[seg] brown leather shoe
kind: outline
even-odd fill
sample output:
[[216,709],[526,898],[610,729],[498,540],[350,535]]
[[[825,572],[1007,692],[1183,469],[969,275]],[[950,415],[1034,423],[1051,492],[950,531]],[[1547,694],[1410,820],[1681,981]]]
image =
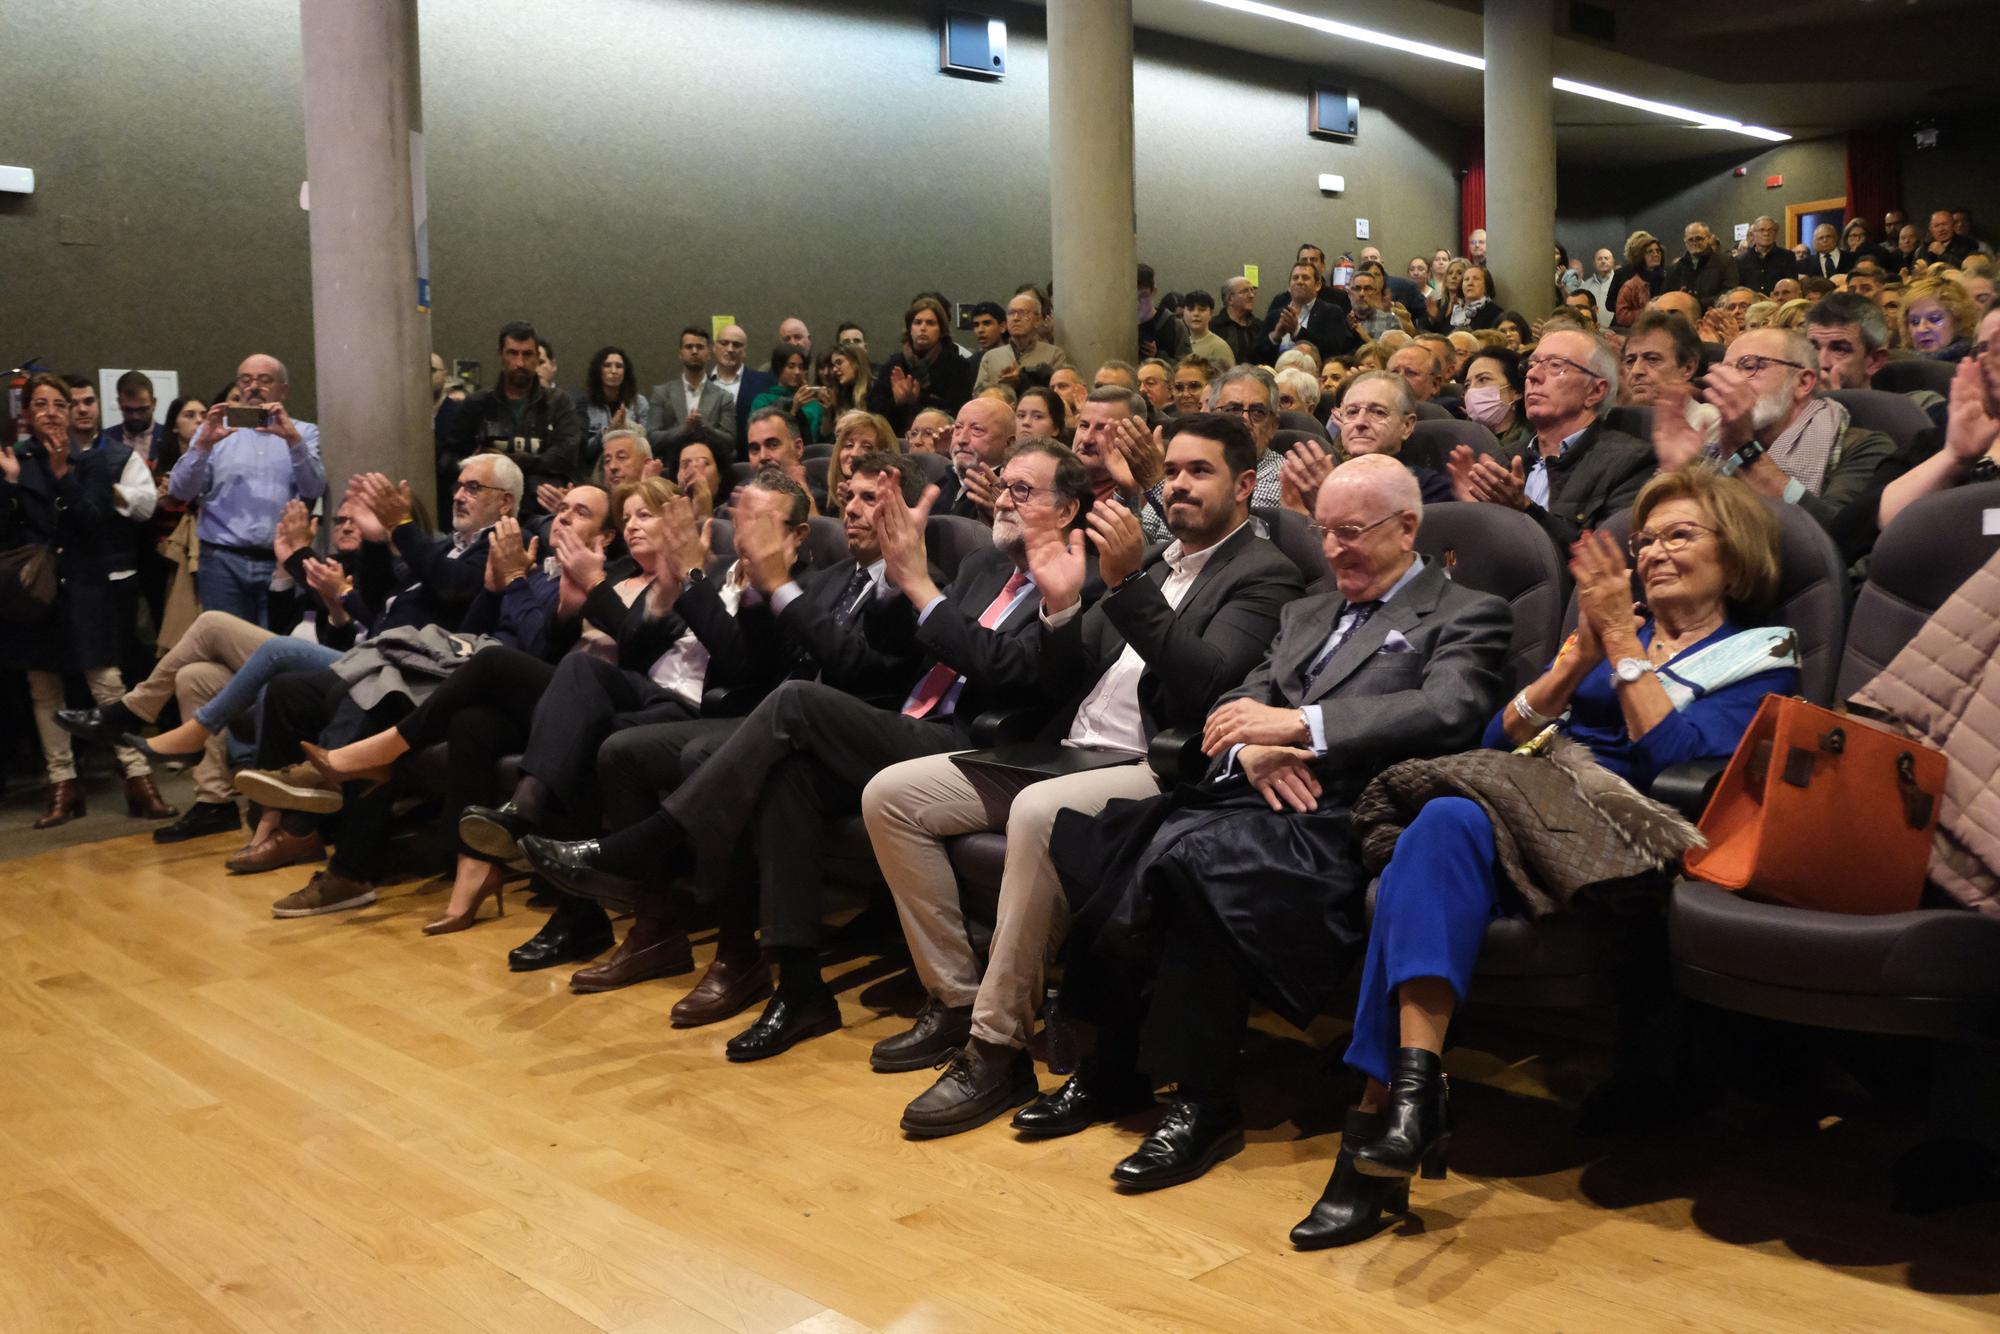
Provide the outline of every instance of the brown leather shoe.
[[666,916],[643,915],[636,917],[626,937],[609,959],[577,971],[570,979],[571,991],[581,993],[595,993],[617,989],[651,979],[681,974],[692,970],[694,965],[687,933]]
[[177,817],[180,810],[165,801],[158,790],[154,779],[150,774],[125,777],[123,789],[129,815],[134,818],[165,820]]
[[306,835],[293,835],[280,828],[273,837],[240,850],[225,861],[226,870],[235,875],[255,874],[304,863],[323,861],[327,855],[321,835],[316,831]]
[[56,827],[86,813],[86,806],[81,787],[76,780],[62,780],[51,784],[48,810],[33,825],[38,830]]
[[674,1027],[700,1026],[729,1018],[771,994],[772,982],[769,967],[758,952],[733,956],[717,955],[692,990],[670,1009],[670,1020]]

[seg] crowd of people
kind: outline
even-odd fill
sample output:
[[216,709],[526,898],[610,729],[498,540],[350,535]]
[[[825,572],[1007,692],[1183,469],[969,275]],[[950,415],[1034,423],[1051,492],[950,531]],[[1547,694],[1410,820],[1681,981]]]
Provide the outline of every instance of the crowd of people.
[[[254,354],[210,401],[179,398],[161,415],[140,373],[117,382],[120,424],[103,430],[89,380],[36,373],[22,383],[18,441],[0,449],[0,550],[44,544],[58,563],[54,599],[0,641],[0,664],[26,672],[50,787],[44,829],[83,812],[72,738],[114,748],[129,806],[163,844],[243,828],[230,874],[314,867],[270,909],[292,919],[362,908],[390,875],[400,796],[442,793],[433,843],[452,889],[426,934],[467,930],[523,861],[557,904],[508,967],[576,966],[570,989],[595,993],[692,973],[691,923],[714,916],[716,955],[670,1010],[675,1025],[715,1024],[762,1006],[725,1047],[730,1061],[767,1060],[844,1022],[819,949],[836,825],[859,812],[927,998],[909,1028],[873,1046],[874,1070],[941,1072],[906,1103],[899,1124],[918,1138],[966,1133],[1005,1113],[1026,1137],[1061,1136],[1168,1101],[1113,1179],[1133,1192],[1189,1182],[1242,1147],[1236,1064],[1253,1001],[1303,1027],[1361,980],[1345,1062],[1360,1082],[1325,1193],[1291,1234],[1301,1249],[1360,1242],[1408,1212],[1410,1178],[1444,1170],[1453,1123],[1439,1057],[1492,918],[1556,913],[1600,882],[1666,884],[1670,861],[1594,835],[1603,810],[1569,787],[1541,798],[1595,855],[1553,887],[1501,855],[1517,807],[1481,795],[1497,757],[1570,744],[1595,782],[1639,797],[1668,765],[1731,754],[1763,697],[1798,685],[1790,634],[1767,623],[1778,578],[1778,507],[1794,505],[1826,528],[1859,570],[1878,531],[1921,494],[1995,475],[2000,449],[2000,326],[1988,254],[1963,214],[1937,212],[1925,238],[1893,213],[1786,250],[1763,218],[1732,256],[1696,221],[1675,260],[1650,233],[1556,266],[1543,293],[1495,291],[1482,231],[1388,273],[1375,246],[1335,259],[1308,243],[1263,311],[1251,278],[1172,293],[1138,270],[1134,360],[1079,367],[1058,343],[1046,285],[962,308],[935,291],[915,295],[886,357],[850,322],[824,347],[789,317],[757,366],[744,327],[682,329],[673,372],[649,389],[623,346],[597,350],[575,395],[558,386],[555,349],[526,321],[499,330],[496,382],[481,390],[432,365],[440,529],[401,479],[364,472],[329,496],[319,429],[289,415],[286,366]],[[1538,677],[1508,694],[1509,608],[1417,552],[1428,506],[1511,508],[1537,524],[1574,579],[1578,627]],[[1933,428],[1901,441],[1860,425],[1829,390],[1867,388],[1890,361],[1945,362],[1949,378],[1912,392]],[[990,943],[968,923],[949,840],[981,830],[1007,835]],[[1076,1071],[1044,1094],[1030,1051],[1058,959],[1057,1011],[1096,1032]],[[1172,784],[1146,758],[1165,732],[1199,738],[1201,781]],[[175,812],[150,777],[154,763],[192,764],[196,801]],[[1273,541],[1281,523],[1309,524],[1325,564],[1308,569]],[[1036,741],[995,751],[974,724],[1004,711]],[[1411,443],[1425,419],[1464,425],[1454,447],[1418,458]],[[1628,542],[1601,530],[1629,510]]]

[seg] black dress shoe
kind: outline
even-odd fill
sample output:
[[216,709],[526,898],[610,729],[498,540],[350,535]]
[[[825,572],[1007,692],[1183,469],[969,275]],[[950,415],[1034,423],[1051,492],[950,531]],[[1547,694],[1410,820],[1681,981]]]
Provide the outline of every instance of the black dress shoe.
[[936,996],[929,996],[910,1029],[882,1040],[871,1049],[870,1066],[877,1072],[905,1072],[935,1067],[953,1052],[964,1046],[970,1038],[971,1007],[946,1007]]
[[521,850],[535,870],[565,892],[620,909],[628,908],[641,897],[637,885],[624,877],[598,869],[596,863],[601,850],[598,840],[567,842],[527,834],[521,841]]
[[534,824],[509,801],[496,808],[476,804],[467,806],[462,813],[458,825],[458,833],[462,842],[483,856],[504,860],[514,860],[522,855],[519,839],[534,828]]
[[1409,1180],[1365,1176],[1354,1169],[1354,1149],[1381,1133],[1382,1114],[1348,1109],[1341,1144],[1329,1182],[1308,1216],[1292,1228],[1289,1239],[1298,1250],[1315,1250],[1345,1246],[1367,1240],[1409,1213]]
[[1076,1133],[1095,1123],[1114,1120],[1153,1106],[1153,1091],[1137,1073],[1106,1074],[1088,1061],[1052,1093],[1044,1094],[1015,1114],[1011,1121],[1013,1130],[1039,1137],[1057,1137]]
[[1197,1101],[1184,1099],[1172,1102],[1156,1128],[1142,1141],[1137,1150],[1112,1168],[1111,1177],[1121,1190],[1137,1193],[1180,1184],[1202,1175],[1216,1163],[1239,1152],[1245,1145],[1240,1111],[1234,1101]]
[[953,1054],[939,1079],[907,1106],[899,1124],[902,1130],[913,1138],[935,1138],[968,1131],[983,1125],[1006,1110],[1034,1098],[1038,1088],[1033,1062],[1028,1052],[972,1038],[961,1051]]
[[1444,1178],[1452,1129],[1447,1083],[1438,1054],[1423,1049],[1406,1047],[1399,1049],[1393,1061],[1381,1133],[1355,1148],[1355,1170],[1369,1176],[1406,1178],[1420,1171],[1427,1180]]
[[528,940],[511,950],[507,957],[510,971],[532,971],[594,958],[613,945],[614,935],[610,917],[601,906],[586,900],[564,895],[540,930]]
[[120,744],[123,733],[140,731],[147,725],[118,700],[102,706],[79,710],[61,708],[54,713],[54,720],[63,730],[80,739],[110,745]]
[[823,985],[801,995],[777,991],[758,1020],[748,1029],[726,1042],[726,1057],[733,1062],[749,1062],[779,1055],[801,1041],[836,1031],[842,1026],[838,1002],[831,990]]
[[243,824],[237,807],[233,802],[195,802],[174,822],[156,829],[152,833],[153,841],[160,844],[169,844],[238,829]]

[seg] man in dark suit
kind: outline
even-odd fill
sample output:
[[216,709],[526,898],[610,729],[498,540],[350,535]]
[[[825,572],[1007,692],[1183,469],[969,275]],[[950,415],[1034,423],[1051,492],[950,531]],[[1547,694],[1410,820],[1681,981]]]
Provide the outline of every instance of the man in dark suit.
[[[831,566],[810,570],[793,559],[806,529],[740,511],[734,539],[747,591],[730,626],[745,659],[778,680],[818,681],[884,708],[898,707],[914,678],[919,661],[910,641],[912,608],[889,587],[870,516],[887,488],[898,484],[900,459],[876,452],[857,459],[848,479],[844,514],[849,557]],[[742,717],[701,717],[614,729],[595,749],[595,769],[605,828],[616,830],[641,822],[692,768],[734,733]],[[714,960],[694,990],[673,1007],[672,1022],[685,1027],[726,1018],[769,992],[769,974],[757,949],[755,892],[744,893],[733,865],[704,885],[704,896],[720,902],[722,927]],[[670,893],[641,898],[631,930],[611,958],[572,976],[573,991],[604,992],[688,969],[691,957],[687,933],[688,904]],[[610,940],[610,917],[595,900],[566,896],[539,935],[523,946],[525,967],[589,956],[572,943]],[[899,479],[907,502],[920,499],[921,473]],[[895,651],[876,647],[875,638],[904,645]],[[751,490],[771,485],[761,475]]]
[[731,397],[736,440],[741,443],[757,396],[775,384],[775,377],[768,371],[751,368],[745,365],[748,340],[746,331],[740,325],[730,324],[721,329],[714,340],[715,360],[708,377],[711,384],[720,388]]
[[[1160,787],[1145,761],[1146,748],[1161,729],[1197,727],[1218,695],[1238,681],[1266,651],[1283,606],[1303,592],[1297,567],[1249,525],[1249,505],[1257,482],[1255,445],[1247,426],[1228,414],[1194,414],[1168,427],[1163,497],[1174,543],[1148,559],[1138,518],[1116,500],[1098,503],[1087,520],[1107,595],[1085,613],[1079,604],[1086,574],[1083,544],[1041,527],[1030,533],[1029,564],[1041,595],[1042,671],[1047,699],[1066,701],[1044,738],[1062,743],[1037,765],[995,772],[977,782],[944,754],[908,761],[881,771],[863,793],[863,809],[877,857],[897,902],[927,1001],[913,1029],[876,1044],[871,1063],[880,1071],[926,1070],[957,1051],[948,1069],[903,1114],[902,1129],[924,1138],[970,1130],[1036,1094],[1035,1075],[1027,1049],[1042,991],[1043,968],[1062,897],[1048,854],[1049,831],[1060,809],[1095,814],[1113,799],[1153,797]],[[994,932],[984,973],[968,939],[945,840],[957,834],[1005,828],[1007,849]]]
[[1288,284],[1289,299],[1277,307],[1267,321],[1254,361],[1268,365],[1274,362],[1280,353],[1299,341],[1312,342],[1323,358],[1342,356],[1359,346],[1360,338],[1351,325],[1346,297],[1340,293],[1338,302],[1325,295],[1319,270],[1303,259],[1292,267]]
[[872,520],[887,579],[914,611],[901,643],[883,622],[870,621],[871,642],[889,653],[911,647],[925,654],[925,670],[898,709],[884,709],[818,681],[786,681],[762,701],[747,719],[642,822],[595,840],[571,844],[527,837],[522,848],[541,873],[574,892],[598,898],[636,898],[662,881],[662,869],[729,858],[752,835],[760,866],[763,944],[781,966],[778,987],[760,1019],[726,1046],[730,1060],[747,1061],[778,1055],[801,1040],[838,1029],[840,1010],[819,969],[820,831],[828,814],[856,808],[863,786],[881,769],[898,761],[970,746],[972,720],[982,711],[1042,700],[1036,589],[1028,567],[1027,518],[1065,530],[1080,524],[1091,495],[1083,464],[1062,445],[1036,438],[1016,447],[1001,468],[991,548],[966,558],[947,593],[930,576],[922,534],[933,494],[911,508],[894,491],[880,498]]
[[1366,873],[1352,849],[1350,805],[1374,775],[1400,759],[1451,752],[1474,743],[1500,697],[1512,617],[1504,601],[1454,584],[1413,550],[1423,507],[1411,475],[1392,457],[1365,454],[1338,467],[1320,489],[1315,509],[1335,589],[1287,604],[1275,642],[1259,666],[1207,716],[1202,743],[1213,764],[1198,790],[1154,799],[1093,822],[1062,816],[1051,846],[1076,910],[1065,954],[1064,1011],[1098,1023],[1097,1048],[1065,1085],[1016,1114],[1014,1126],[1033,1135],[1061,1135],[1143,1108],[1162,1083],[1177,1083],[1176,1098],[1151,1134],[1111,1174],[1122,1189],[1147,1190],[1188,1181],[1242,1146],[1242,1122],[1234,1091],[1238,1054],[1253,997],[1301,1028],[1328,1005],[1361,950]]
[[1593,333],[1565,329],[1545,335],[1525,364],[1524,418],[1534,435],[1504,461],[1478,456],[1466,445],[1453,450],[1448,465],[1458,499],[1503,504],[1527,513],[1543,527],[1564,557],[1583,532],[1628,507],[1658,466],[1651,443],[1603,426],[1601,419],[1618,397],[1618,363],[1609,345]]

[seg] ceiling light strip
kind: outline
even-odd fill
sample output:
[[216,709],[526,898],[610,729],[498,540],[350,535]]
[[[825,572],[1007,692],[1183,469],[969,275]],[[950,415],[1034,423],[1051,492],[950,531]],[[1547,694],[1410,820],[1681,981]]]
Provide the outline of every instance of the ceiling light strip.
[[[1484,72],[1485,62],[1482,57],[1335,20],[1291,10],[1257,0],[1203,0],[1210,5],[1317,31],[1324,34]],[[1721,130],[1771,142],[1789,141],[1792,135],[1760,126],[1747,125],[1737,120],[1630,95],[1557,76],[1551,83],[1556,90],[1651,113],[1707,129]]]

